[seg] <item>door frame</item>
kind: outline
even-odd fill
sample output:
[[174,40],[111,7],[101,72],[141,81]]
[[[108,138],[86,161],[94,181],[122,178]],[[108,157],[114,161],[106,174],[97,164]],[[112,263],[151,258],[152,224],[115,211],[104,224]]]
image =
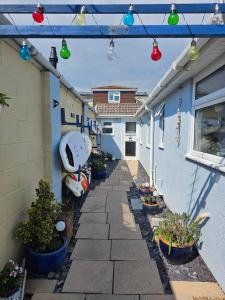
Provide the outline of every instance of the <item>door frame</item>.
[[[137,119],[131,118],[121,119],[122,127],[121,134],[122,138],[121,139],[122,143],[121,148],[122,152],[122,156],[124,160],[137,160],[139,156],[138,138],[139,133],[137,129],[138,129]],[[126,133],[126,122],[135,122],[136,124],[136,156],[127,156],[125,155],[125,151]]]

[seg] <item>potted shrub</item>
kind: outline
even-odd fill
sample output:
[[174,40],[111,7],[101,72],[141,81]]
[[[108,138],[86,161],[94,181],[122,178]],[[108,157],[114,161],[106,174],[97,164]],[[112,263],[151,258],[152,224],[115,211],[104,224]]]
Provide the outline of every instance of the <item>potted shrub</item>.
[[67,239],[60,235],[60,232],[57,230],[56,225],[61,213],[61,205],[55,202],[54,193],[51,192],[49,183],[46,182],[40,179],[39,186],[36,190],[37,197],[36,201],[32,202],[31,208],[27,210],[29,218],[28,221],[22,222],[19,225],[16,234],[17,238],[25,244],[27,261],[28,266],[33,272],[40,273],[47,273],[51,271],[55,271],[63,262],[66,254],[67,246]]
[[70,197],[66,197],[68,198],[64,198],[62,204],[62,219],[65,223],[66,224],[65,231],[65,235],[68,242],[69,243],[73,235],[74,230],[73,219],[73,202],[72,202]]
[[107,174],[106,168],[106,164],[101,160],[94,160],[92,164],[92,175],[94,179],[105,179]]
[[158,192],[155,191],[153,194],[154,195],[147,195],[143,196],[141,200],[143,201],[143,207],[142,205],[143,211],[147,214],[155,214],[159,213],[159,203],[157,199],[158,195],[159,195]]
[[25,270],[12,260],[9,260],[6,264],[3,269],[0,273],[0,299],[22,299],[22,293],[23,283],[25,279]]
[[0,111],[1,113],[4,107],[5,106],[9,107],[9,104],[5,101],[10,99],[12,99],[5,94],[0,92]]
[[154,238],[158,238],[160,248],[165,257],[173,264],[181,264],[185,263],[191,259],[193,253],[194,245],[198,240],[200,236],[201,224],[202,221],[209,216],[206,212],[200,215],[193,221],[191,221],[189,216],[185,213],[181,214],[169,212],[163,221],[159,223],[159,225],[154,232]]
[[106,153],[106,157],[108,161],[112,161],[112,154],[108,152]]
[[150,187],[149,183],[142,183],[139,188],[139,193],[142,195],[146,195],[153,194],[153,193],[156,189],[154,187]]

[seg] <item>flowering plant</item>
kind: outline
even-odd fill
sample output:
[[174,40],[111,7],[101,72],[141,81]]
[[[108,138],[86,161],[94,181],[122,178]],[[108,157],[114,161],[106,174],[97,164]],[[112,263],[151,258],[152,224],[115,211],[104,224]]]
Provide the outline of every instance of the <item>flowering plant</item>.
[[22,282],[23,272],[23,268],[18,266],[19,265],[12,260],[9,260],[6,264],[2,271],[0,273],[0,296],[3,297],[7,297],[11,295],[18,289]]

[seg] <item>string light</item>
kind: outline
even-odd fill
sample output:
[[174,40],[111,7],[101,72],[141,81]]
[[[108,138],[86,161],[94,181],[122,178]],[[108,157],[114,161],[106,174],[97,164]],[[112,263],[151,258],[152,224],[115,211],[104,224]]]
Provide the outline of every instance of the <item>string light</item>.
[[69,49],[68,48],[67,43],[65,39],[63,39],[62,42],[62,47],[60,53],[61,58],[65,59],[69,59],[71,55],[71,53]]
[[31,59],[31,55],[26,41],[24,40],[22,43],[21,50],[20,48],[19,55],[23,60],[28,61]]
[[117,55],[115,51],[115,44],[113,40],[112,38],[109,44],[109,50],[107,54],[107,57],[109,61],[112,61],[116,59],[117,57]]
[[86,8],[84,5],[81,7],[80,14],[78,14],[75,20],[76,24],[82,26],[82,25],[86,25]]
[[42,23],[44,20],[44,9],[43,5],[39,3],[36,7],[35,11],[32,14],[33,20],[38,23]]
[[212,19],[212,24],[221,25],[225,24],[224,23],[223,17],[220,9],[219,4],[215,4],[214,13]]
[[124,25],[128,26],[132,26],[134,23],[134,15],[133,17],[134,10],[134,6],[132,5],[130,5],[128,12],[123,18],[123,21]]
[[173,4],[171,6],[171,12],[168,18],[168,24],[171,25],[177,25],[179,22],[179,15],[178,15],[176,10],[176,6],[177,5]]
[[199,57],[200,53],[199,55],[199,49],[197,48],[196,41],[193,39],[191,43],[191,47],[188,53],[189,59],[192,61],[196,61]]
[[158,44],[156,40],[157,39],[154,39],[153,44],[153,49],[151,53],[151,58],[153,61],[157,61],[161,59],[162,55],[160,50],[159,49]]

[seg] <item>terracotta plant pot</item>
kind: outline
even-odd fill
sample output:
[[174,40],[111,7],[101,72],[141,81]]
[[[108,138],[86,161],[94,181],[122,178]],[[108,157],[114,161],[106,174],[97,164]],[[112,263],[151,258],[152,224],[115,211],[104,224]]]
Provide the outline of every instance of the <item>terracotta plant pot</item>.
[[187,245],[181,246],[174,243],[172,243],[172,247],[170,252],[169,249],[169,242],[161,237],[159,237],[159,245],[161,250],[163,254],[169,262],[173,264],[178,265],[186,263],[191,260],[193,253],[193,252],[194,246],[193,248],[194,243]]
[[143,208],[143,212],[145,212],[147,214],[155,214],[159,213],[159,203],[151,204],[143,203],[143,207],[141,208]]

